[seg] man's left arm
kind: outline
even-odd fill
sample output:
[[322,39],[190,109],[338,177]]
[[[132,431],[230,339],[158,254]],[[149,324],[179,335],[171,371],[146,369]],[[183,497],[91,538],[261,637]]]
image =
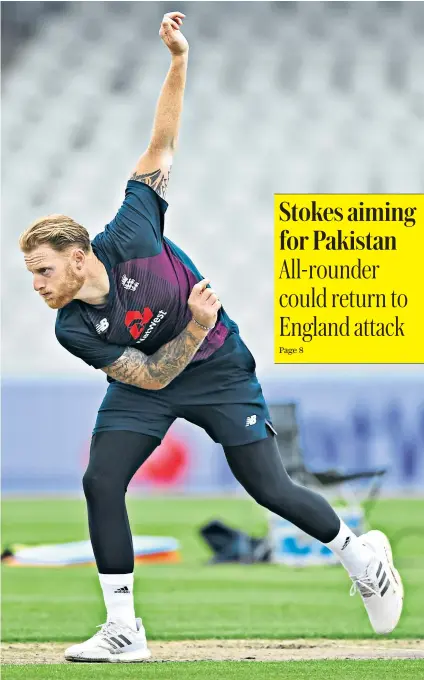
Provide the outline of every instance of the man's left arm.
[[188,60],[188,44],[180,29],[184,16],[181,12],[172,12],[164,15],[159,34],[171,53],[171,64],[163,85],[158,101],[155,114],[153,128],[149,145],[146,151],[140,158],[130,179],[142,182],[153,188],[161,198],[165,198],[172,164],[173,156],[177,143],[182,112]]

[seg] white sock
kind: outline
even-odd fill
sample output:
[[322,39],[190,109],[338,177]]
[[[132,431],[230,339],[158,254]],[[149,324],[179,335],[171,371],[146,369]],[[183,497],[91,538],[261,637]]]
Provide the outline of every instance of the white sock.
[[99,574],[99,578],[103,593],[107,614],[107,621],[111,621],[115,622],[119,620],[132,628],[136,631],[136,621],[134,605],[133,588],[134,577],[133,573],[125,574]]
[[333,551],[340,560],[342,564],[348,572],[350,576],[361,576],[365,571],[370,562],[373,555],[372,550],[363,544],[360,538],[356,536],[348,526],[340,519],[340,530],[336,537],[331,542],[324,544]]

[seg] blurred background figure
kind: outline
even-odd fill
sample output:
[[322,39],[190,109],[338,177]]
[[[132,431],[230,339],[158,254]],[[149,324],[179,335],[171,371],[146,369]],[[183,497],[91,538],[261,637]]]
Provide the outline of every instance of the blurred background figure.
[[[212,283],[257,360],[257,370],[269,402],[298,402],[302,446],[309,468],[336,468],[346,471],[382,466],[390,468],[384,487],[393,494],[422,492],[424,480],[424,366],[291,365],[286,367],[273,365],[272,193],[277,192],[391,192],[422,193],[424,186],[424,3],[229,2],[212,3],[104,2],[2,2],[3,105],[2,109],[3,367],[3,491],[24,493],[80,491],[95,414],[105,389],[105,378],[62,349],[54,337],[54,315],[34,294],[17,243],[19,234],[39,215],[58,212],[70,215],[96,235],[118,210],[130,168],[148,142],[158,85],[167,70],[167,57],[156,34],[163,13],[176,8],[187,15],[186,31],[191,47],[187,90],[178,152],[168,195],[167,232],[194,260]],[[231,492],[239,489],[217,446],[195,427],[179,422],[133,481],[145,490]]]

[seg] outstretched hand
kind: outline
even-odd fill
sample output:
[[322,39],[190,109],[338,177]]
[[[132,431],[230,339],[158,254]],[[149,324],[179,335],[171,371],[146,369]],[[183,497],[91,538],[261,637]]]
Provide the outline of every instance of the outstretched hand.
[[180,12],[171,12],[164,15],[160,28],[159,35],[172,54],[175,56],[182,55],[188,52],[189,46],[187,41],[183,34],[181,33],[180,28],[182,26],[185,15]]

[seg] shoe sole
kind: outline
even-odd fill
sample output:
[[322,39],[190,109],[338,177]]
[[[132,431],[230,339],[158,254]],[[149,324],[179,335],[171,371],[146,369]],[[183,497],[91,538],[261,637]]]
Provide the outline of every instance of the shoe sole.
[[[383,635],[391,633],[395,628],[399,622],[403,607],[404,595],[404,590],[402,580],[398,571],[394,565],[391,547],[388,537],[382,532],[378,530],[373,530],[368,533],[368,537],[373,536],[377,539],[377,547],[381,546],[384,550],[385,560],[383,557],[383,560],[390,571],[400,594],[401,598],[401,604],[398,617],[393,626],[390,630],[380,631],[374,631]],[[371,544],[374,548],[372,541]]]
[[125,652],[119,654],[106,656],[101,658],[92,658],[80,656],[65,656],[65,660],[74,662],[99,663],[136,663],[148,660],[151,656],[150,650],[140,653],[139,651]]

